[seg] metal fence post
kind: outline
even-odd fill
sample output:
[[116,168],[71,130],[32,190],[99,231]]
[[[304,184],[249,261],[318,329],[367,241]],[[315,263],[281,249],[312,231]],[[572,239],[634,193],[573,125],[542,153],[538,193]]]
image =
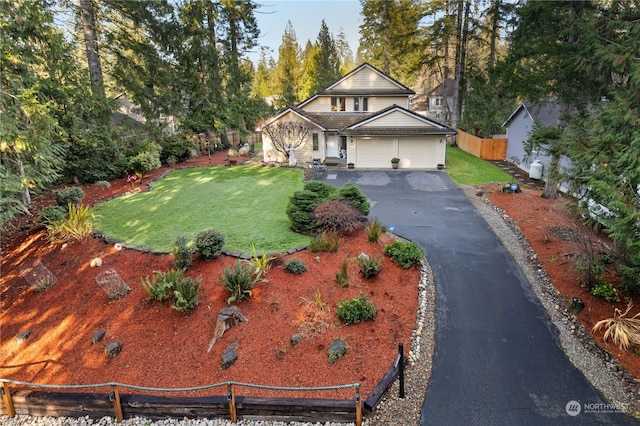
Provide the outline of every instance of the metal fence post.
[[399,343],[399,398],[404,399],[405,395],[404,382],[404,366],[403,343]]
[[356,385],[356,393],[355,397],[356,407],[356,426],[362,426],[363,416],[362,404],[362,400],[360,392],[360,384]]

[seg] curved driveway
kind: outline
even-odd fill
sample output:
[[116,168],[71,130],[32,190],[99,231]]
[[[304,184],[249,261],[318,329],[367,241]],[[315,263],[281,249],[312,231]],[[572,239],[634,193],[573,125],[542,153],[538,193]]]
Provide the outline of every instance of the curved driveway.
[[[394,225],[396,234],[416,242],[424,249],[433,271],[437,294],[436,339],[432,373],[421,415],[420,425],[493,425],[640,424],[630,417],[610,409],[601,393],[593,387],[570,361],[560,347],[557,331],[518,266],[488,225],[446,173],[434,171],[373,171],[329,171],[323,181],[338,186],[348,182],[356,184],[371,202],[371,216],[386,225]],[[568,415],[567,405],[576,400],[581,411],[578,415]]]

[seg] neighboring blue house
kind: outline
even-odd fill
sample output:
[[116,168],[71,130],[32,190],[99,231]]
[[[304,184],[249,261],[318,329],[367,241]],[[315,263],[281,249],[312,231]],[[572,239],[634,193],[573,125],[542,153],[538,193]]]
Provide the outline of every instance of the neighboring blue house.
[[[507,160],[517,165],[522,169],[529,172],[531,164],[536,160],[540,161],[543,166],[543,176],[546,176],[547,165],[550,163],[550,157],[535,151],[530,155],[526,153],[524,146],[535,123],[539,123],[541,126],[546,127],[558,126],[560,119],[560,105],[554,101],[546,101],[548,102],[536,103],[526,102],[517,107],[503,125],[507,130]],[[566,164],[566,160],[562,160],[560,164]]]

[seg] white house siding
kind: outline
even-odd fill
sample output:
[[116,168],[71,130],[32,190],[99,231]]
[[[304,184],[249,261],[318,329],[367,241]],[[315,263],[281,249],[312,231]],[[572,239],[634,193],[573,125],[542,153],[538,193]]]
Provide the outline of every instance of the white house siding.
[[[297,162],[310,162],[314,158],[319,158],[324,159],[324,133],[318,128],[314,128],[305,142],[296,150],[294,154]],[[288,159],[286,156],[275,149],[273,143],[265,132],[262,133],[263,153],[263,161],[267,163],[277,162],[280,163],[288,163]],[[300,118],[292,113],[288,113],[280,119],[281,122],[288,121],[292,121],[303,122]],[[319,137],[318,150],[316,151],[313,150],[313,138],[312,133],[318,133]]]
[[392,127],[424,127],[425,123],[418,120],[416,118],[399,111],[395,111],[378,118],[370,122],[363,124],[360,128]]
[[[387,96],[389,97],[363,96],[368,98],[368,112],[373,112],[382,110],[395,104],[407,108],[408,106],[408,98],[405,96]],[[331,96],[320,96],[310,101],[302,107],[304,111],[311,112],[331,112]],[[344,112],[354,112],[354,96],[349,97],[345,97],[346,101],[345,110]],[[343,111],[337,111],[336,115]],[[360,107],[362,109],[362,103]]]
[[385,78],[370,68],[364,67],[358,72],[346,79],[331,87],[331,90],[362,90],[373,89],[372,91],[379,89],[398,89],[400,86]]
[[397,157],[400,158],[399,168],[418,169],[432,169],[436,168],[438,164],[443,162],[439,156],[439,145],[445,145],[436,138],[421,136],[423,137],[404,138],[398,139],[398,153]]
[[507,129],[507,137],[508,141],[507,146],[507,151],[506,158],[517,164],[521,168],[526,171],[528,171],[531,164],[535,158],[529,158],[524,148],[524,144],[528,138],[530,132],[534,124],[533,120],[529,114],[522,108],[511,121]]
[[[397,146],[398,140],[394,138],[354,138],[355,149],[350,150],[356,155],[348,157],[350,162],[353,162],[357,168],[391,168],[390,160],[397,155]],[[350,151],[349,155],[352,155]]]

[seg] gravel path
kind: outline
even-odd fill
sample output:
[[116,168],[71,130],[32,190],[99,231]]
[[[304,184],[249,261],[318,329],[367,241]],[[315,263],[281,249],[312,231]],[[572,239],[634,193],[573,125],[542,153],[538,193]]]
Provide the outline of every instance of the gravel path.
[[[587,331],[576,322],[559,293],[553,286],[533,251],[515,223],[503,212],[483,197],[477,196],[475,187],[464,187],[464,191],[468,198],[487,222],[519,265],[559,332],[561,345],[573,363],[582,370],[589,381],[604,394],[610,402],[626,409],[627,413],[640,413],[640,383],[629,374],[619,369],[617,360],[597,346]],[[409,363],[405,371],[405,399],[400,399],[397,379],[372,413],[367,415],[364,422],[364,426],[385,426],[394,425],[403,426],[418,425],[422,406],[430,374],[434,348],[435,310],[435,287],[429,264],[425,262],[422,268],[418,319],[413,332]],[[166,420],[153,422],[146,419],[136,418],[117,423],[109,416],[96,421],[89,418],[61,418],[18,416],[12,419],[0,415],[0,424],[10,426],[106,426],[110,425],[141,426],[189,425],[200,426],[314,426],[348,426],[354,423],[291,423],[260,421],[239,421],[234,424],[227,420],[211,419],[200,419]]]

